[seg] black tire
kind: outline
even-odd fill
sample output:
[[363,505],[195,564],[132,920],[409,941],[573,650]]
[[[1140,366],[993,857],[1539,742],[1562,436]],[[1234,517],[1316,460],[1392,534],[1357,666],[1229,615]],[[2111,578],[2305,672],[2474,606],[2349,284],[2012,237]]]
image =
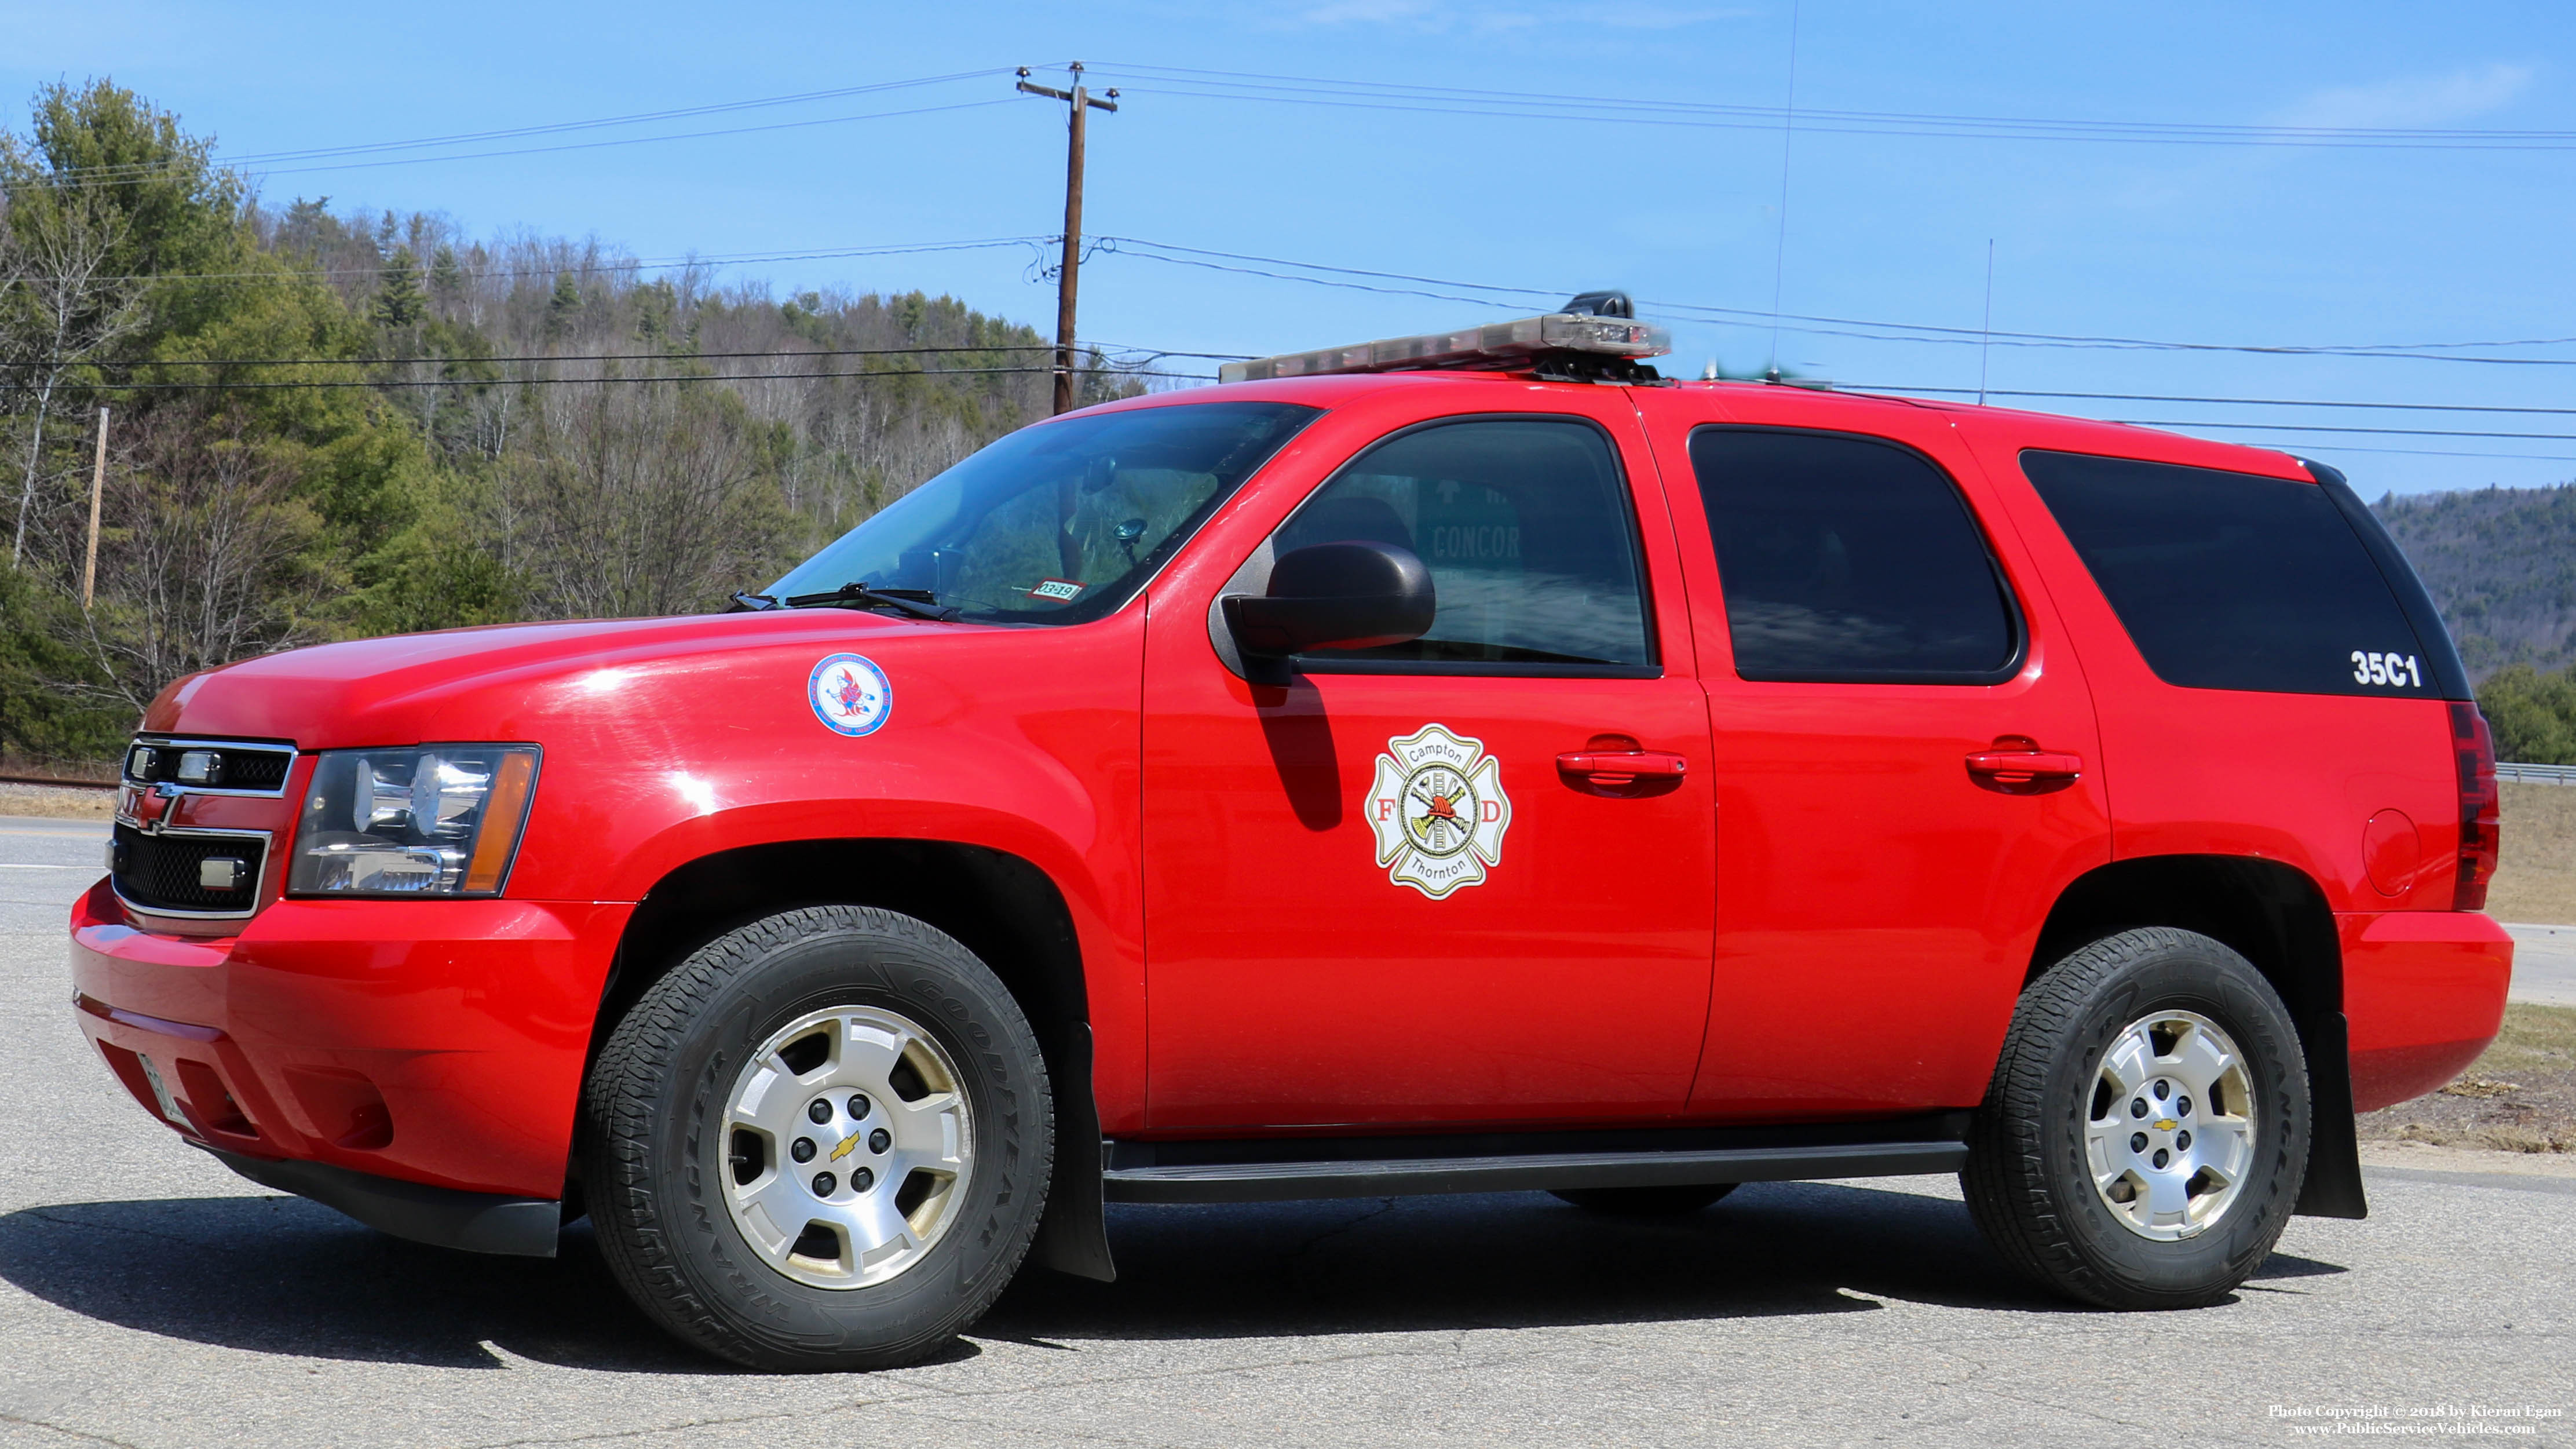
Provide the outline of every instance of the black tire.
[[1738,1184],[1714,1184],[1551,1190],[1551,1195],[1578,1208],[1610,1216],[1633,1218],[1664,1218],[1685,1216],[1703,1210],[1731,1193]]
[[[648,989],[613,1030],[585,1084],[581,1138],[585,1184],[599,1249],[616,1279],[646,1313],[682,1340],[735,1363],[768,1370],[840,1371],[899,1367],[937,1351],[984,1312],[1012,1279],[1037,1230],[1051,1174],[1053,1115],[1049,1081],[1031,1026],[999,978],[958,942],[922,922],[883,910],[828,905],[790,911],[744,926],[701,948]],[[918,1023],[955,1065],[976,1152],[954,1218],[913,1264],[885,1282],[854,1288],[817,1287],[785,1276],[751,1247],[721,1197],[725,1133],[699,1131],[701,1122],[721,1119],[744,1062],[775,1034],[812,1011],[869,1007]]]
[[[2300,1193],[2310,1143],[2311,1107],[2303,1053],[2289,1014],[2270,984],[2245,958],[2212,938],[2172,928],[2143,928],[2098,940],[2060,959],[2023,992],[1983,1104],[1974,1117],[1961,1181],[1970,1212],[1990,1245],[2018,1272],[2044,1286],[2089,1304],[2122,1310],[2191,1308],[2222,1301],[2251,1275],[2277,1243]],[[2161,1241],[2130,1228],[2116,1214],[2088,1168],[2086,1135],[2104,1055],[2132,1025],[2162,1011],[2190,1012],[2214,1024],[2235,1043],[2252,1096],[2253,1149],[2235,1194],[2196,1235]]]

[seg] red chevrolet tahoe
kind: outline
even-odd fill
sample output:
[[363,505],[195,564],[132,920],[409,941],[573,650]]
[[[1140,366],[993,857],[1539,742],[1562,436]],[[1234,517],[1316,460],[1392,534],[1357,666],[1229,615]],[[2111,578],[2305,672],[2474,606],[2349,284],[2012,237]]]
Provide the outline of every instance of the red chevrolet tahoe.
[[726,614],[486,628],[304,648],[186,677],[155,700],[127,757],[110,867],[71,918],[76,1017],[136,1101],[240,1173],[405,1237],[490,1253],[552,1255],[562,1223],[586,1212],[614,1275],[671,1332],[741,1364],[849,1369],[918,1359],[977,1318],[1025,1260],[1108,1279],[1103,1205],[1541,1189],[1591,1211],[1689,1213],[1745,1181],[1959,1171],[1972,1215],[2010,1267],[2094,1305],[2181,1308],[2223,1299],[2260,1264],[2292,1214],[2363,1215],[2353,1116],[2440,1085],[2497,1031],[2512,946],[2480,909],[2498,841],[2491,750],[2455,651],[2416,576],[2335,471],[2278,454],[2088,421],[1777,385],[1664,383],[1636,360],[1661,345],[1613,293],[1541,318],[1228,366],[1227,386],[1114,402],[1027,427],[939,474]]

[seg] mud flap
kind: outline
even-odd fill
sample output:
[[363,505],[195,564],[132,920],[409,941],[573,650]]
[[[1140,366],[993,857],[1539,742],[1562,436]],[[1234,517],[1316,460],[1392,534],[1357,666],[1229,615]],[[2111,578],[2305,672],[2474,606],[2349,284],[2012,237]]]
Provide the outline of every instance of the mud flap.
[[1106,1233],[1103,1199],[1103,1150],[1092,1080],[1093,1042],[1087,1022],[1066,1024],[1058,1038],[1053,1069],[1058,1085],[1054,1173],[1046,1212],[1031,1254],[1039,1265],[1074,1276],[1102,1282],[1115,1282],[1116,1274]]
[[2368,1214],[2358,1155],[2356,1117],[2351,1091],[2347,1019],[2340,1011],[2318,1015],[2300,1024],[2310,1077],[2311,1105],[2311,1144],[2307,1172],[2295,1212],[2303,1216],[2362,1219]]

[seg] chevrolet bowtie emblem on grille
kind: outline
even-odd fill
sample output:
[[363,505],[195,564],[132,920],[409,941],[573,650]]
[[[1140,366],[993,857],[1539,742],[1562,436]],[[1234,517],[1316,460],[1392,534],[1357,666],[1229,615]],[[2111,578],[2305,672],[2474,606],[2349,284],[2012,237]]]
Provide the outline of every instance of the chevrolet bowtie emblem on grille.
[[2178,1125],[2176,1119],[2168,1118],[2159,1120],[2153,1124],[2157,1131],[2174,1131]]
[[157,835],[163,832],[170,799],[153,789],[130,791],[129,818],[145,835]]
[[854,1132],[835,1146],[829,1156],[829,1160],[837,1162],[852,1152],[861,1140],[863,1134]]

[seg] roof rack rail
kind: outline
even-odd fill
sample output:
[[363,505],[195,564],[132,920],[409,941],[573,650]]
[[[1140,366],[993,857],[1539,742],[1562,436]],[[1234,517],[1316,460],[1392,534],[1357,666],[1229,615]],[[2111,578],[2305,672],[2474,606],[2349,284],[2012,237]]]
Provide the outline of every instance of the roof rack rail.
[[1635,383],[1660,381],[1657,372],[1637,360],[1671,352],[1670,334],[1662,327],[1635,321],[1633,302],[1622,292],[1598,291],[1578,295],[1557,312],[1449,332],[1425,334],[1222,364],[1219,382],[1228,383],[1327,375],[1420,370],[1529,370],[1554,380]]

